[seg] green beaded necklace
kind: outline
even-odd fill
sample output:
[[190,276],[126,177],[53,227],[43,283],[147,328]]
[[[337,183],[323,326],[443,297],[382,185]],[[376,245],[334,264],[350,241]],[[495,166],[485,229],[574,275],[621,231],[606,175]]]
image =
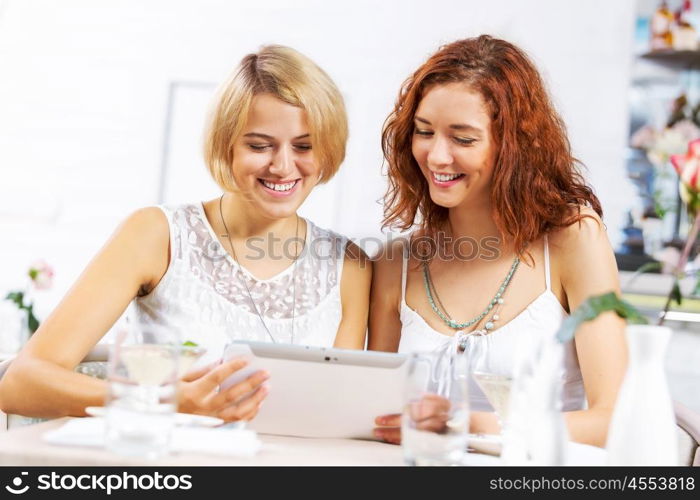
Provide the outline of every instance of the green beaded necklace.
[[[456,330],[462,330],[478,323],[498,304],[504,303],[502,297],[520,263],[520,259],[516,256],[509,271],[494,297],[489,303],[483,312],[476,317],[464,323],[459,323],[446,316],[447,311],[442,304],[438,296],[430,275],[428,260],[423,262],[423,280],[428,299],[432,309],[442,320],[449,327]],[[489,330],[493,328],[493,323],[490,322],[485,325],[485,329]],[[441,307],[438,307],[435,302],[434,295],[437,300]]]

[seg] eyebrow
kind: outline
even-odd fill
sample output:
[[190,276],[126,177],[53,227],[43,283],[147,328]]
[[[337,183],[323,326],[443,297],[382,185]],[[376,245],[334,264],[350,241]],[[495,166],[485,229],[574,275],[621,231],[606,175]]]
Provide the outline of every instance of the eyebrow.
[[[245,134],[244,137],[257,138],[259,138],[271,141],[275,139],[274,137],[269,135],[255,132],[250,132],[252,133]],[[307,133],[293,138],[293,140],[298,140],[308,138],[311,136]]]
[[[480,133],[483,131],[478,127],[467,124],[453,124],[449,125],[450,129],[462,131],[463,130]],[[432,125],[431,122],[421,117],[415,116],[414,120],[428,125]]]

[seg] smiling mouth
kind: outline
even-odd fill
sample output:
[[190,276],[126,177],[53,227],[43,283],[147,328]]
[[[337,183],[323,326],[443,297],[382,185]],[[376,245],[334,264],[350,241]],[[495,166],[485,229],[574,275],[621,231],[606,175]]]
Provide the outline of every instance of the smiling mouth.
[[265,187],[270,190],[274,191],[278,193],[284,193],[292,190],[296,186],[300,179],[295,180],[286,182],[274,182],[259,178],[258,177],[258,181]]
[[439,185],[451,185],[462,179],[466,174],[457,174],[449,173],[441,174],[431,171],[431,175],[434,182]]

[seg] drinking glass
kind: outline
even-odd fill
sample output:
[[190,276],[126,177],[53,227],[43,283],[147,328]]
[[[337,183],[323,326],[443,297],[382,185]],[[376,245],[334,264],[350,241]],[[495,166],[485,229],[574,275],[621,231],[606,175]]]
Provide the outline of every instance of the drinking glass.
[[153,459],[168,453],[177,405],[178,366],[181,348],[178,336],[168,329],[154,326],[132,326],[129,331],[120,332],[110,352],[107,371],[109,388],[107,402],[105,443],[107,448],[116,453],[129,456],[137,456]]
[[500,372],[493,362],[493,344],[491,335],[480,332],[475,332],[466,336],[464,354],[469,360],[470,370],[475,381],[493,408],[502,431],[507,422],[512,382],[512,377],[510,373],[505,374]]
[[206,349],[200,346],[194,345],[181,345],[179,354],[178,367],[178,378],[182,378],[193,366],[197,360],[205,354]]
[[402,416],[402,448],[405,462],[410,465],[460,465],[467,450],[467,440],[469,423],[468,388],[469,371],[467,358],[458,354],[454,351],[414,353],[409,359],[405,388],[404,410]]

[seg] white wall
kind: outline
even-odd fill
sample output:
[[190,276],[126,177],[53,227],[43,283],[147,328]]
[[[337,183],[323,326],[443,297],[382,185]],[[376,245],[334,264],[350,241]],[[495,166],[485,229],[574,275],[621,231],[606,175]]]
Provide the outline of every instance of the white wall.
[[385,184],[381,174],[380,129],[403,79],[442,43],[482,33],[491,33],[519,44],[530,53],[545,75],[555,100],[568,125],[576,155],[589,166],[589,178],[603,202],[611,238],[617,241],[625,210],[632,202],[633,190],[624,174],[624,148],[628,131],[626,106],[632,48],[634,1],[482,0],[296,1],[269,0],[257,7],[251,2],[175,0],[0,0],[0,293],[21,282],[26,265],[35,257],[45,258],[57,268],[56,289],[44,297],[42,309],[52,307],[118,223],[130,210],[157,202],[168,88],[172,81],[219,82],[244,54],[265,43],[285,43],[307,54],[329,72],[344,93],[349,108],[351,136],[346,162],[337,178],[310,201],[305,214],[350,236],[377,235],[381,214],[380,200]]

